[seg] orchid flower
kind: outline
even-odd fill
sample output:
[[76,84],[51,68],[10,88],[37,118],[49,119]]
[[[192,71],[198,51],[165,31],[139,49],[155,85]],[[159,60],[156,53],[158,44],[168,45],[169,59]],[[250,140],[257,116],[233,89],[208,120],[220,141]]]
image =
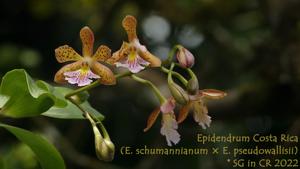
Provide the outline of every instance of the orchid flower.
[[173,144],[177,144],[180,140],[180,136],[178,132],[177,133],[178,126],[174,113],[175,104],[175,100],[173,98],[169,98],[171,99],[166,100],[162,105],[154,110],[150,115],[147,122],[147,126],[144,130],[144,132],[148,131],[151,128],[158,117],[159,114],[162,113],[162,126],[160,132],[160,133],[166,137],[166,139],[168,146],[172,146],[172,142]]
[[80,36],[82,43],[82,56],[77,53],[71,46],[65,45],[58,47],[55,51],[55,55],[58,62],[61,63],[73,61],[74,63],[67,64],[58,71],[55,76],[54,81],[58,83],[65,83],[67,82],[71,84],[76,84],[79,86],[84,86],[90,84],[93,80],[91,79],[98,79],[100,83],[107,85],[112,85],[116,83],[116,80],[113,73],[110,69],[99,62],[99,61],[103,62],[107,60],[111,55],[111,51],[106,45],[101,45],[97,50],[95,54],[93,54],[94,35],[90,28],[86,26],[80,30]]
[[186,118],[189,112],[189,111],[193,111],[193,117],[196,122],[204,129],[211,126],[210,125],[211,121],[211,117],[208,114],[208,110],[205,101],[205,99],[220,99],[228,95],[224,92],[219,90],[213,89],[202,89],[204,90],[199,90],[193,95],[189,95],[189,99],[188,103],[183,106],[180,111],[179,114],[177,121],[179,123],[183,122]]
[[159,67],[161,64],[161,60],[149,52],[145,46],[140,44],[138,37],[137,39],[136,30],[137,22],[135,18],[135,17],[128,15],[123,19],[122,24],[123,27],[127,33],[129,42],[123,42],[123,43],[120,49],[114,53],[112,57],[107,60],[107,63],[113,64],[117,66],[118,67],[124,67],[129,69],[129,71],[133,73],[137,73],[144,69],[147,66],[155,67]]

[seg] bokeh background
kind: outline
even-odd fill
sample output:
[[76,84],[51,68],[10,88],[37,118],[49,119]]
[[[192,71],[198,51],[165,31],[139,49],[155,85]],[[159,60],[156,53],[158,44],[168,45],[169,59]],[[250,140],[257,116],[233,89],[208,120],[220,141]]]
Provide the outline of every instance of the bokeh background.
[[[190,50],[196,58],[196,63],[193,69],[199,78],[201,88],[213,88],[227,91],[228,95],[225,99],[208,103],[209,113],[213,120],[211,127],[205,131],[189,117],[179,128],[182,140],[177,147],[203,147],[196,140],[196,133],[215,133],[223,136],[231,133],[235,135],[251,135],[255,133],[268,134],[275,134],[287,133],[299,136],[300,130],[299,104],[300,90],[300,0],[231,0],[227,1],[217,0],[145,0],[141,1],[125,0],[0,0],[0,78],[9,70],[17,68],[24,68],[34,77],[51,83],[55,73],[62,65],[56,62],[53,49],[61,45],[68,44],[79,52],[81,51],[81,44],[78,33],[81,28],[87,24],[95,33],[96,45],[106,44],[114,51],[118,50],[126,36],[121,24],[123,17],[128,14],[136,16],[138,20],[138,35],[142,43],[147,45],[148,49],[162,59],[166,58],[168,52],[173,45],[180,43]],[[116,156],[114,162],[106,163],[97,160],[94,151],[94,140],[90,125],[87,121],[73,120],[61,120],[44,117],[20,119],[12,119],[1,117],[1,121],[41,133],[56,145],[64,158],[69,169],[94,169],[153,168],[160,169],[164,168],[217,169],[233,168],[226,162],[226,156],[122,156],[119,151],[121,146],[142,147],[167,147],[164,137],[160,135],[160,121],[147,133],[143,132],[148,115],[159,104],[153,95],[145,86],[126,78],[119,81],[117,86],[110,87],[102,86],[92,90],[90,98],[91,104],[106,116],[104,123],[116,147]],[[0,161],[4,160],[9,169],[39,169],[36,158],[29,148],[19,142],[6,131],[0,130]],[[167,96],[166,76],[155,69],[142,74],[152,80]],[[222,146],[222,144],[210,144],[205,146]]]

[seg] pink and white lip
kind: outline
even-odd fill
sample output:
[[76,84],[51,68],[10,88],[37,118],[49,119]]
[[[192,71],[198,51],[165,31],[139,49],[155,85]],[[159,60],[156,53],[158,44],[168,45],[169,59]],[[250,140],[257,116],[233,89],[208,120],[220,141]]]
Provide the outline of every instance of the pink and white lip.
[[79,70],[69,72],[65,72],[64,74],[65,76],[65,80],[66,80],[71,84],[77,84],[79,86],[84,86],[89,85],[93,80],[91,79],[98,79],[101,77],[93,73],[90,69],[86,70],[79,69]]
[[125,58],[119,62],[116,63],[116,66],[119,67],[123,67],[127,68],[130,72],[135,73],[137,73],[144,69],[146,69],[144,68],[150,64],[150,63],[145,60],[138,55],[136,53],[135,59],[131,61],[128,57]]
[[162,113],[162,126],[160,132],[160,133],[166,137],[166,139],[168,146],[172,146],[172,143],[176,145],[180,140],[180,135],[177,130],[178,128],[178,124],[175,118],[174,114],[175,104],[175,100],[172,98],[171,98],[161,105],[160,109]]
[[180,140],[180,135],[177,130],[178,129],[178,125],[176,119],[174,117],[174,112],[169,112],[171,113],[164,113],[162,119],[162,126],[160,132],[160,133],[166,137],[166,139],[168,146],[172,146],[172,142],[175,146]]

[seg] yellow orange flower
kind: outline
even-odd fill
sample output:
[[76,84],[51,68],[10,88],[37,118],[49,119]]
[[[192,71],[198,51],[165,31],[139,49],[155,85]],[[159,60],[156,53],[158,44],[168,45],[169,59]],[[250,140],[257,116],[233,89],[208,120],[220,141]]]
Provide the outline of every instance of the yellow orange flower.
[[120,49],[114,53],[112,57],[107,60],[107,63],[113,64],[117,66],[118,67],[124,67],[129,69],[132,73],[136,73],[142,70],[147,66],[155,67],[159,67],[161,64],[161,60],[149,52],[145,46],[140,44],[138,37],[137,39],[136,30],[137,22],[135,18],[135,17],[128,15],[123,19],[122,24],[123,27],[127,33],[129,42],[123,42],[123,43]]
[[69,82],[71,84],[76,84],[79,86],[84,86],[90,84],[92,81],[92,79],[98,79],[100,83],[107,85],[112,85],[116,83],[116,80],[113,73],[110,69],[99,62],[104,62],[111,57],[111,51],[106,45],[101,45],[93,55],[94,35],[90,28],[86,26],[80,30],[80,36],[82,43],[82,56],[79,55],[71,46],[65,45],[58,47],[55,51],[55,55],[58,62],[61,63],[72,61],[75,62],[66,65],[57,72],[55,76],[54,81],[58,83],[65,83]]

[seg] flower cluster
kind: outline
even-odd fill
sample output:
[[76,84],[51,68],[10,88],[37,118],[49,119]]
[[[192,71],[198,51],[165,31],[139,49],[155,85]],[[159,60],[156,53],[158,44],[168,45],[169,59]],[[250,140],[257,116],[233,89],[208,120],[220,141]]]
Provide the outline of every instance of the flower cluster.
[[[183,122],[191,111],[196,122],[204,129],[210,126],[211,122],[211,118],[208,114],[208,110],[205,103],[207,99],[219,99],[224,97],[227,93],[213,89],[206,89],[200,90],[197,77],[191,69],[195,63],[195,59],[192,53],[181,45],[176,45],[171,51],[168,59],[163,62],[157,57],[150,53],[145,46],[141,44],[136,34],[137,20],[132,16],[127,16],[122,20],[122,25],[128,36],[128,42],[124,41],[120,49],[111,55],[111,51],[107,46],[101,45],[93,55],[94,35],[90,28],[86,27],[82,28],[80,32],[80,36],[82,43],[82,55],[80,55],[72,48],[67,45],[60,46],[55,51],[55,55],[58,62],[62,63],[71,61],[74,63],[70,63],[61,68],[55,75],[54,81],[58,83],[66,83],[75,84],[79,86],[85,86],[92,83],[93,79],[97,79],[97,83],[107,85],[116,85],[116,79],[123,76],[115,76],[113,72],[105,64],[117,67],[127,68],[130,71],[126,75],[137,81],[148,85],[156,95],[160,102],[160,106],[155,109],[150,115],[148,119],[146,128],[143,130],[146,132],[152,127],[160,114],[162,118],[160,133],[166,137],[167,145],[177,144],[180,140],[180,135],[177,130],[179,123]],[[166,99],[152,82],[141,78],[135,75],[148,67],[160,67],[161,71],[168,74],[168,86],[172,97]],[[177,66],[187,71],[191,78],[187,80],[181,74],[172,69]],[[90,117],[90,120],[98,136],[96,138],[102,139],[100,132],[98,132],[95,124]],[[172,77],[176,77],[183,84],[176,84]],[[106,159],[110,159],[113,155],[113,151],[105,151],[110,152]],[[180,106],[180,110],[178,114],[175,113],[176,106]],[[101,149],[102,146],[107,144],[96,144],[97,149]],[[173,58],[176,51],[177,63],[173,62]],[[113,145],[106,150],[114,150]],[[107,156],[100,154],[102,158]],[[89,117],[87,113],[86,117]]]
[[[194,73],[188,68],[192,66],[186,67],[186,62],[182,63],[181,64],[180,59],[178,59],[179,65],[188,71],[191,76],[191,78],[185,85],[187,89],[184,89],[179,85],[174,82],[172,78],[174,64],[173,63],[168,73],[168,86],[171,93],[173,97],[165,101],[161,104],[160,108],[154,110],[150,115],[147,122],[147,126],[143,131],[148,131],[152,126],[156,120],[158,116],[159,112],[162,112],[162,121],[161,134],[165,136],[169,146],[173,146],[171,143],[177,144],[180,140],[180,136],[178,132],[177,133],[178,124],[183,122],[186,118],[189,112],[192,111],[194,119],[203,129],[210,127],[211,118],[208,114],[208,110],[204,100],[209,99],[220,99],[228,95],[224,92],[219,90],[213,89],[207,89],[199,90],[198,80]],[[174,111],[176,103],[181,106],[178,116],[177,121],[175,116]],[[188,56],[183,57],[193,57],[189,52]],[[179,50],[183,49],[185,50],[187,49],[179,47]]]
[[124,42],[119,50],[113,53],[111,57],[111,51],[106,45],[101,45],[93,55],[94,34],[88,26],[82,28],[80,32],[80,36],[82,43],[82,56],[79,55],[74,49],[67,45],[59,46],[55,51],[55,55],[58,62],[61,63],[72,61],[74,62],[63,67],[57,72],[55,76],[54,81],[58,83],[65,83],[76,84],[79,86],[84,86],[89,85],[92,81],[92,79],[99,79],[100,84],[110,85],[114,85],[116,82],[114,75],[110,69],[104,65],[98,62],[103,62],[120,67],[124,67],[129,69],[133,73],[137,73],[146,68],[146,66],[155,67],[161,67],[161,60],[149,52],[145,46],[140,44],[139,40],[136,34],[136,27],[137,23],[136,19],[132,16],[126,16],[123,20],[122,24],[124,28],[128,35],[128,42]]

